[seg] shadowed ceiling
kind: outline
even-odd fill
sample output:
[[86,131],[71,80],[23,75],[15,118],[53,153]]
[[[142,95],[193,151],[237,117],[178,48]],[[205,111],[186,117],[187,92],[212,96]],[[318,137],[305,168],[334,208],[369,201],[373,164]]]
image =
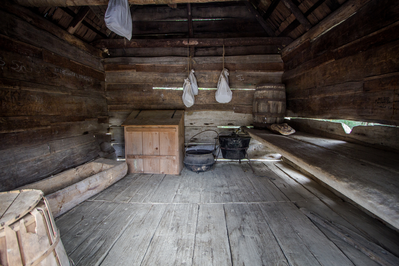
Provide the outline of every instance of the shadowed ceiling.
[[[192,1],[188,4],[180,0],[159,1],[143,0],[129,0],[133,21],[133,39],[209,38],[241,38],[264,37],[288,37],[294,40],[298,38],[332,12],[341,6],[346,0],[257,0],[226,2],[214,2],[210,0],[202,0]],[[61,27],[86,42],[91,43],[104,39],[120,39],[122,38],[106,28],[104,21],[107,1],[101,0],[14,0],[18,3],[25,6]]]

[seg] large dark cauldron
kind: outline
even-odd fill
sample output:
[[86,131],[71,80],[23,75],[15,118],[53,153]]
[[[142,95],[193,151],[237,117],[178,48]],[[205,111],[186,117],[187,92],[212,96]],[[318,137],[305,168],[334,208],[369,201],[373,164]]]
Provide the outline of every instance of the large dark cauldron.
[[251,138],[250,136],[246,135],[241,135],[234,133],[230,134],[232,135],[220,136],[219,137],[219,142],[222,153],[223,158],[228,159],[236,159],[240,160],[245,158],[246,157],[247,149],[248,149]]
[[[186,148],[186,152],[185,157],[183,162],[187,169],[198,173],[199,172],[203,172],[208,170],[212,167],[215,162],[215,159],[214,152],[216,149],[216,143],[218,138],[215,138],[215,144],[213,149],[199,149],[187,150]],[[189,141],[189,144],[193,139],[194,137],[202,133],[209,131],[215,132],[219,138],[219,135],[217,131],[213,130],[205,130],[203,131],[198,133],[193,136]]]
[[213,150],[208,150],[201,149],[197,150],[192,150],[186,151],[186,155],[184,161],[184,165],[190,170],[198,173],[199,172],[203,172],[209,170],[213,165],[215,161],[214,159]]

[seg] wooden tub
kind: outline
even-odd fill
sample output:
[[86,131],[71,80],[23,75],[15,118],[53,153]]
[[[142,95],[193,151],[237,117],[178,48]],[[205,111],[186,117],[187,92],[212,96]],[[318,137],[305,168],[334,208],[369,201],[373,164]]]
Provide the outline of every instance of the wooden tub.
[[85,200],[100,192],[124,177],[127,173],[127,166],[126,162],[120,162],[101,158],[50,177],[18,188],[19,189],[37,189],[43,191],[44,194],[49,202],[51,211],[54,217],[56,217],[66,212]]

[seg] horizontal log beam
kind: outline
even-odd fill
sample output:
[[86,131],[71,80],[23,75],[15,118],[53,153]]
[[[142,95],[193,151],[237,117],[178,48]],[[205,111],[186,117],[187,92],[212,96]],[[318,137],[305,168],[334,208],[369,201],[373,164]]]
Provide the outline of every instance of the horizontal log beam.
[[[108,0],[15,0],[15,2],[23,6],[40,7],[72,6],[91,6],[108,5]],[[128,0],[129,4],[138,5],[165,4],[169,5],[170,4],[180,4],[189,2],[186,0]],[[201,3],[220,2],[224,2],[239,1],[237,0],[190,0],[189,3]]]
[[200,47],[229,46],[242,46],[265,45],[281,45],[285,46],[291,43],[292,39],[288,37],[259,37],[257,38],[229,38],[225,39],[221,38],[193,38],[189,39],[185,38],[173,39],[136,39],[129,41],[122,39],[105,39],[92,43],[96,46],[94,47],[111,49],[126,48],[134,48],[177,47],[186,47],[191,46],[196,47]]

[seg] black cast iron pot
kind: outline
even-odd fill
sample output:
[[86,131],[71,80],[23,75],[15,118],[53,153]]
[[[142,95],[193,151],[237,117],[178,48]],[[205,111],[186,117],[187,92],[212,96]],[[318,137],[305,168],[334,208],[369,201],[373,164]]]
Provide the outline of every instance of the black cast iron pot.
[[243,159],[246,157],[247,149],[248,149],[251,138],[250,136],[246,135],[238,135],[240,134],[233,133],[233,134],[225,136],[219,136],[219,142],[222,153],[223,158],[228,159]]
[[209,170],[213,165],[215,161],[214,159],[213,150],[197,149],[199,150],[190,150],[186,151],[186,155],[184,159],[184,165],[190,170],[198,173],[199,172],[203,172]]

